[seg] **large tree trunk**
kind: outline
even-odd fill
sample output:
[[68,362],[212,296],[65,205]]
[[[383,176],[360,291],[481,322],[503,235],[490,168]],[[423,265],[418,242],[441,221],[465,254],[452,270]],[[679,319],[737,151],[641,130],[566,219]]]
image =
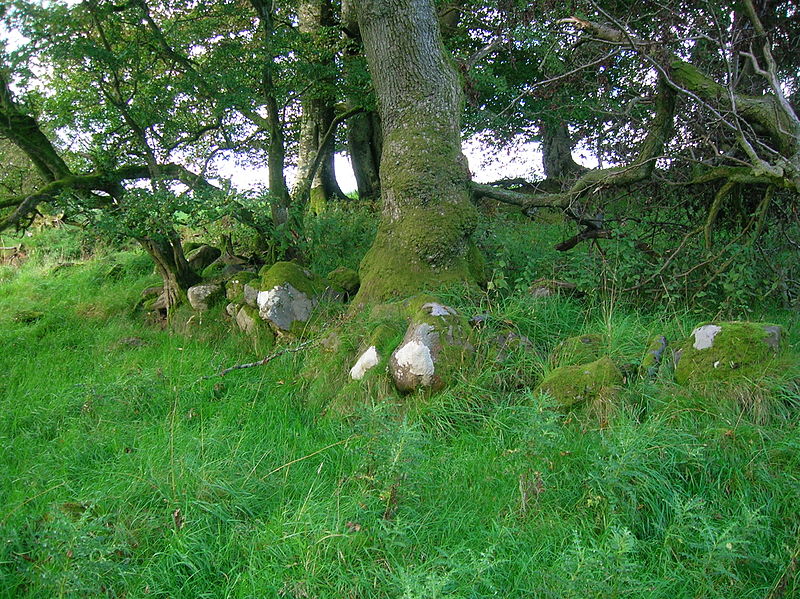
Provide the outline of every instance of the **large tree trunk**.
[[468,257],[472,255],[470,239],[477,220],[477,212],[470,199],[468,166],[461,151],[460,122],[462,91],[459,78],[443,47],[431,0],[359,0],[357,4],[359,25],[377,97],[383,130],[383,146],[380,174],[383,209],[376,239],[361,264],[361,287],[357,297],[359,303],[412,294],[422,288],[457,281],[475,281]]

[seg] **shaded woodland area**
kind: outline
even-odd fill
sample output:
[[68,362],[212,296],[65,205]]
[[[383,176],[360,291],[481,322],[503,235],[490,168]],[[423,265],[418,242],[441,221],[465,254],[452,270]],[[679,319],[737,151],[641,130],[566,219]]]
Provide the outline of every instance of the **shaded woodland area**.
[[[138,240],[152,257],[164,280],[164,305],[171,306],[200,278],[187,264],[177,227],[229,219],[247,228],[256,260],[301,259],[304,215],[348,199],[336,183],[333,153],[346,151],[354,167],[360,202],[373,202],[381,215],[378,235],[362,266],[361,302],[407,295],[432,282],[486,282],[475,262],[476,208],[503,201],[525,212],[557,210],[576,223],[575,235],[558,246],[566,252],[586,241],[599,248],[623,240],[641,251],[642,276],[627,286],[630,292],[676,283],[700,292],[754,251],[775,270],[757,276],[782,303],[796,301],[797,271],[775,256],[776,248],[796,243],[800,123],[796,111],[798,14],[790,2],[576,3],[566,15],[561,5],[376,3],[156,2],[6,3],[6,25],[25,36],[25,43],[6,48],[1,76],[5,169],[2,228],[25,227],[42,211]],[[522,139],[541,142],[546,180],[472,184],[459,146],[463,135],[479,135],[488,151]],[[221,156],[268,166],[261,193],[237,194],[215,171]],[[599,167],[587,170],[571,155],[579,146]],[[292,189],[286,183],[285,168],[297,167]]]
[[[331,598],[788,599],[800,593],[800,13],[789,0],[674,1],[578,0],[567,2],[388,0],[9,0],[0,8],[0,598]],[[463,153],[468,142],[499,176],[479,183]],[[533,167],[526,177],[509,176],[513,154]],[[341,157],[351,163],[356,189],[342,188]]]

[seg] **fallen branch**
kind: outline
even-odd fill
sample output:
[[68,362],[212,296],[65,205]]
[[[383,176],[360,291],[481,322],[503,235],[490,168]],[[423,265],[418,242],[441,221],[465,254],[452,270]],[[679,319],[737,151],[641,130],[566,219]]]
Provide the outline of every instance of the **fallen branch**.
[[330,444],[320,449],[296,459],[290,461],[274,469],[261,478],[261,481],[272,475],[290,466],[315,456],[331,448],[348,442],[358,437],[360,435],[353,435],[347,438]]
[[266,357],[259,361],[248,363],[235,365],[224,369],[216,375],[211,375],[203,378],[209,379],[214,376],[218,376],[222,377],[233,371],[243,369],[266,365],[273,360],[285,354],[297,352],[317,341],[313,339],[292,347],[287,347]]

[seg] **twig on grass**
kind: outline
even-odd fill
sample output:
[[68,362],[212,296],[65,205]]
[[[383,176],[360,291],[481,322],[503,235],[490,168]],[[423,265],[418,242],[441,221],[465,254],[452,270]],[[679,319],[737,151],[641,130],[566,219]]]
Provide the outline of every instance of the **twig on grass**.
[[237,370],[255,367],[265,365],[278,357],[287,353],[294,353],[300,351],[317,340],[313,339],[292,347],[287,347],[267,356],[259,361],[235,365],[222,370],[217,374],[204,377],[204,379],[214,378],[214,376],[218,376],[222,377],[231,372]]

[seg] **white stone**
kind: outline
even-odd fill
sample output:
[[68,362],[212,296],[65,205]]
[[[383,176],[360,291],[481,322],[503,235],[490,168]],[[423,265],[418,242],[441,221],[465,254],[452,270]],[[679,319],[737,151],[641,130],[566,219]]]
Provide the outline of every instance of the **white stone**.
[[354,380],[360,380],[365,376],[366,372],[378,364],[380,359],[375,346],[370,346],[367,350],[363,352],[355,364],[350,370],[350,377]]
[[269,290],[259,292],[256,300],[261,318],[269,321],[280,330],[289,331],[295,321],[305,322],[309,320],[314,307],[314,302],[307,296],[288,283],[276,286]]
[[435,370],[433,358],[429,347],[417,340],[411,340],[396,351],[394,355],[397,363],[400,368],[406,369],[413,375],[421,377],[423,385],[428,385]]
[[692,331],[692,335],[694,336],[695,340],[693,347],[698,350],[701,350],[709,348],[713,346],[713,341],[715,337],[722,329],[721,326],[710,324],[698,327]]
[[455,313],[449,308],[439,303],[432,302],[424,305],[422,309],[429,309],[430,315],[435,316],[449,316]]
[[187,291],[187,299],[194,310],[201,311],[205,311],[209,309],[211,300],[216,296],[220,294],[222,290],[221,286],[217,284],[202,284],[191,287]]

